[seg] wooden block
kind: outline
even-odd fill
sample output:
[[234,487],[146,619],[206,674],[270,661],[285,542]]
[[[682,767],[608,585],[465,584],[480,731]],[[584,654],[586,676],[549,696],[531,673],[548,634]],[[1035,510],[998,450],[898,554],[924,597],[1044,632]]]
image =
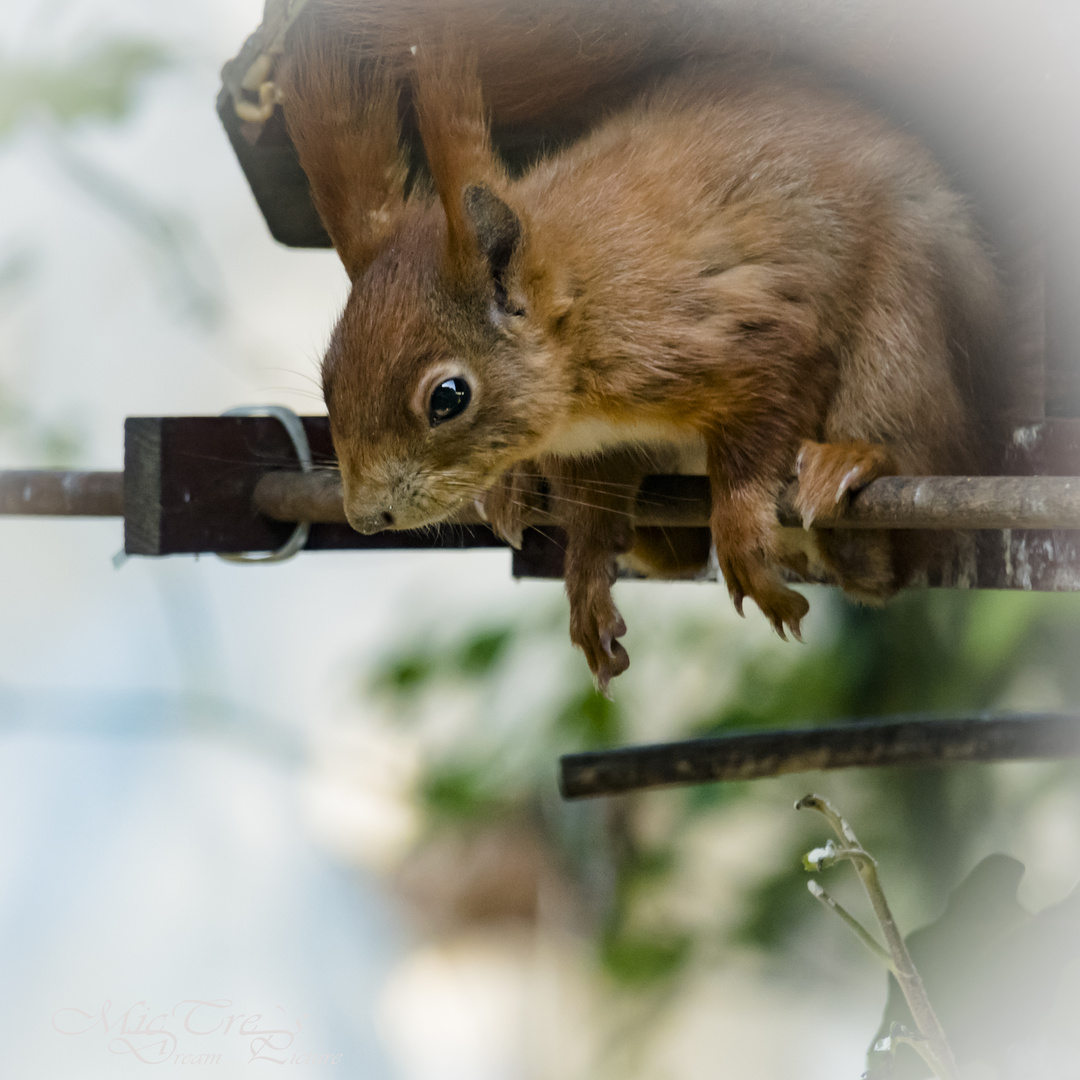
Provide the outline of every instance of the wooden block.
[[[297,465],[295,452],[282,424],[272,417],[207,417],[128,418],[125,423],[125,551],[131,555],[160,556],[174,554],[259,552],[276,550],[289,538],[295,525],[271,520],[255,511],[253,500],[255,485],[265,472]],[[341,524],[313,524],[305,550],[504,547],[485,526],[450,526],[417,532],[388,532],[366,537]],[[335,460],[326,416],[301,418],[316,463],[332,464]]]

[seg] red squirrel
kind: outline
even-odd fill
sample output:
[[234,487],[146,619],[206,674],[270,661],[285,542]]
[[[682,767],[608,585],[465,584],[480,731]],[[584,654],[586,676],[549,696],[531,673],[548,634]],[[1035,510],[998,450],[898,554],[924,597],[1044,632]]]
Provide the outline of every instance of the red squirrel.
[[[498,533],[520,535],[520,511],[541,483],[564,528],[571,632],[602,689],[629,664],[620,639],[626,628],[611,598],[614,560],[634,547],[630,510],[637,481],[660,463],[700,461],[712,491],[711,534],[720,570],[738,609],[752,598],[780,634],[798,635],[809,603],[782,578],[782,569],[815,566],[858,598],[884,598],[899,586],[889,534],[862,535],[857,545],[810,525],[845,496],[881,474],[964,473],[981,467],[971,388],[998,321],[999,298],[993,265],[964,203],[917,140],[799,67],[758,58],[688,59],[643,79],[644,87],[571,144],[513,178],[492,149],[488,105],[475,54],[444,38],[408,47],[412,103],[432,182],[413,185],[400,143],[402,42],[389,60],[359,66],[346,34],[299,36],[280,75],[286,120],[321,215],[353,282],[323,363],[323,386],[351,524],[361,532],[426,526],[480,501]],[[776,524],[777,495],[793,476],[806,535],[794,551]],[[514,95],[503,85],[495,95],[505,116]],[[550,96],[558,102],[566,89],[553,78]]]

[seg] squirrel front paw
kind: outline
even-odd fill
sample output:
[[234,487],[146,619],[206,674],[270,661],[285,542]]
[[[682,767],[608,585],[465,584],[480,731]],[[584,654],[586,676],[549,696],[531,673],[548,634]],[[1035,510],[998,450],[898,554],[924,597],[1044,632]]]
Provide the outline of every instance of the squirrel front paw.
[[809,603],[802,595],[784,584],[777,571],[760,551],[717,552],[719,565],[737,611],[742,615],[744,599],[748,598],[754,601],[782,639],[786,639],[786,631],[801,642],[801,620],[809,611]]
[[801,445],[796,462],[798,484],[795,506],[805,528],[809,529],[817,518],[829,515],[849,492],[857,491],[878,477],[891,474],[894,470],[892,458],[886,447],[863,441],[854,441],[838,443],[819,443],[807,440]]
[[787,586],[781,578],[776,557],[776,521],[775,496],[763,487],[746,487],[714,498],[711,526],[719,566],[737,611],[742,615],[744,599],[749,598],[755,602],[780,636],[786,640],[787,632],[801,642],[801,619],[808,613],[809,605],[805,597]]
[[585,603],[571,603],[570,634],[572,643],[582,649],[600,692],[610,698],[609,685],[611,680],[626,670],[629,665],[628,653],[618,639],[626,633],[627,628],[625,622],[615,606],[608,589],[592,595]]

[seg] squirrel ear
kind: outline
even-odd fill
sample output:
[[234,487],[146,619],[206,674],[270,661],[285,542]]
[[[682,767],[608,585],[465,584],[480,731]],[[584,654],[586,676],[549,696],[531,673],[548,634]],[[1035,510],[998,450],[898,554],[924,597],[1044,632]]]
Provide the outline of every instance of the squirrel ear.
[[279,77],[284,93],[283,107],[288,131],[310,184],[314,204],[351,278],[358,278],[377,255],[403,213],[408,162],[399,142],[399,75],[388,63],[372,62],[365,67],[345,43],[322,31],[321,24],[298,23]]
[[505,172],[492,148],[475,53],[450,35],[432,47],[421,43],[416,54],[416,73],[414,100],[419,130],[432,179],[446,215],[448,254],[453,273],[467,273],[478,251],[489,260],[503,258],[503,270],[521,229],[513,212],[493,192],[505,183]]
[[519,217],[506,203],[487,187],[480,185],[470,185],[463,191],[463,201],[466,219],[474,235],[479,252],[487,262],[501,302],[505,303],[506,296],[504,278],[505,272],[521,239],[522,227]]

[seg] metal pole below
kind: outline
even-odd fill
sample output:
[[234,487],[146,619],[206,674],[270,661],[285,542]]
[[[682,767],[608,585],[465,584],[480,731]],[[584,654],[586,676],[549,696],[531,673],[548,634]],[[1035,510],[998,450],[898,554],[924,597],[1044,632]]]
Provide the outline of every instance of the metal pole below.
[[912,718],[888,722],[859,722],[809,729],[756,732],[563,756],[560,761],[560,790],[569,799],[628,793],[652,788],[765,778],[801,772],[862,767],[953,765],[968,762],[1057,759],[1080,756],[1080,716],[1033,714],[1004,717],[933,720]]

